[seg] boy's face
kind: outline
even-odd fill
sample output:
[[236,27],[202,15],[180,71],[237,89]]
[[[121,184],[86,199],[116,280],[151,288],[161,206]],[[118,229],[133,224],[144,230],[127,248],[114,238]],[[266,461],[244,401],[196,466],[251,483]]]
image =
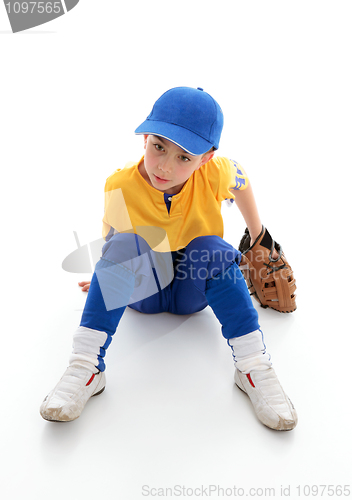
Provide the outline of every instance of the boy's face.
[[144,160],[144,168],[147,175],[146,180],[155,188],[165,193],[174,194],[178,193],[191,175],[214,156],[213,151],[204,155],[193,156],[188,153],[170,141],[166,139],[151,135],[144,135],[144,142],[145,153]]

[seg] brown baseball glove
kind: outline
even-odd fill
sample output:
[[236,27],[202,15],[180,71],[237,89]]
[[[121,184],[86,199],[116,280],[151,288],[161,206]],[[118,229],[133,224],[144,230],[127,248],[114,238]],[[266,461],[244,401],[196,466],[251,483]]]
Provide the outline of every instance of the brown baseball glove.
[[[265,227],[263,226],[262,231],[251,247],[250,244],[250,235],[247,227],[240,243],[239,250],[242,254],[241,264],[240,268],[245,278],[250,294],[265,308],[269,307],[281,312],[293,312],[296,308],[295,296],[296,284],[291,267],[287,261],[280,245],[274,241]],[[275,260],[272,255],[275,248],[278,253],[279,257]]]

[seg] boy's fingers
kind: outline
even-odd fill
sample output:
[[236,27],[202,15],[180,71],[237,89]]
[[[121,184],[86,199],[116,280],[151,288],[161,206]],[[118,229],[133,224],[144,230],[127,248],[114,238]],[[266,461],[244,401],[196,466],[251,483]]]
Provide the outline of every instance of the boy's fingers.
[[89,290],[90,285],[90,281],[81,281],[83,282],[78,282],[78,285],[82,287],[82,291],[85,292]]

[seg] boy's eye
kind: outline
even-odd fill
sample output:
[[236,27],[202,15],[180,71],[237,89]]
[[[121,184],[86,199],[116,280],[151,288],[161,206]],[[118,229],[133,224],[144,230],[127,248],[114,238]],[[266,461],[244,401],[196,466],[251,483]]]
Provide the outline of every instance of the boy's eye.
[[181,156],[178,158],[180,158],[182,162],[188,162],[191,160],[187,157],[185,156]]
[[155,147],[157,151],[162,151],[163,149],[163,147],[159,144],[154,144]]

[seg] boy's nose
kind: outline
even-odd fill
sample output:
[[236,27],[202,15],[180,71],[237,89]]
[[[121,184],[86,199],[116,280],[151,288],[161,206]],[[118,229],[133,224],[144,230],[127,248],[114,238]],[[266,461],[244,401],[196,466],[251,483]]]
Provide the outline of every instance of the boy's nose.
[[170,162],[165,162],[167,161],[160,163],[158,167],[162,172],[169,173],[171,172],[171,166]]

